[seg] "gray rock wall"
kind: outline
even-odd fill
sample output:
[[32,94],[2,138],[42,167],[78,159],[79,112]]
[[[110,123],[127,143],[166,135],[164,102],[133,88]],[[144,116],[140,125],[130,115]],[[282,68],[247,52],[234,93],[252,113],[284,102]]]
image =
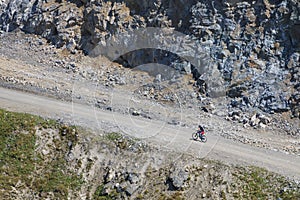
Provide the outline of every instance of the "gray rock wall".
[[[234,107],[257,107],[267,112],[284,112],[292,110],[294,117],[300,117],[299,68],[300,36],[300,3],[296,0],[286,0],[282,1],[272,0],[241,1],[231,0],[215,1],[203,0],[199,1],[193,0],[161,0],[149,1],[141,0],[137,1],[129,0],[116,1],[98,0],[71,0],[67,1],[51,0],[0,0],[0,28],[4,31],[12,31],[16,29],[20,29],[25,32],[41,35],[60,48],[66,48],[75,53],[78,49],[88,53],[99,43],[104,43],[106,39],[118,33],[143,27],[174,27],[177,31],[194,36],[209,49],[209,54],[213,61],[213,68],[218,69],[219,73],[213,73],[222,76],[222,80],[219,85],[225,85],[227,89],[227,96],[241,101],[240,105],[230,105]],[[139,59],[143,60],[143,56]]]

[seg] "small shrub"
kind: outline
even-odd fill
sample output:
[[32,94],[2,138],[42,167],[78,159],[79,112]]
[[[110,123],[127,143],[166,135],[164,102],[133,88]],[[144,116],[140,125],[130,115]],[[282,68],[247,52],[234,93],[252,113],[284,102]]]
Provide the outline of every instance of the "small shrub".
[[120,133],[112,132],[113,133],[109,133],[105,135],[105,138],[111,141],[115,142],[121,139],[122,139],[122,135]]

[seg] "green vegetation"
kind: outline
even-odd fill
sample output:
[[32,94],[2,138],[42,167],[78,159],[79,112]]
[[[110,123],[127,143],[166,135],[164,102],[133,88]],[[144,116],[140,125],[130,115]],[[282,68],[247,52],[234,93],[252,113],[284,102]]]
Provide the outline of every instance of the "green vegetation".
[[6,133],[1,131],[0,134],[0,184],[1,188],[5,189],[9,189],[17,184],[18,180],[22,180],[28,183],[30,182],[29,174],[34,170],[35,161],[34,160],[36,156],[34,151],[35,143],[35,138],[34,134],[15,134],[11,133],[10,135]]
[[105,138],[110,141],[117,142],[121,139],[123,138],[122,134],[114,132],[106,134],[105,133]]
[[158,198],[160,200],[183,200],[185,199],[180,192],[177,191],[175,192],[171,195],[168,195],[163,193],[162,192]]
[[79,187],[83,182],[80,177],[77,176],[70,171],[66,169],[66,164],[65,160],[61,157],[60,157],[56,160],[54,160],[46,166],[43,170],[43,175],[40,177],[36,177],[36,178],[33,182],[33,188],[34,188],[39,192],[52,192],[56,193],[56,196],[58,196],[66,198],[68,193],[69,188],[70,189],[75,189]]
[[[68,189],[75,189],[80,186],[82,182],[81,178],[76,175],[69,170],[67,170],[66,163],[64,156],[68,149],[67,142],[68,141],[76,142],[76,131],[74,131],[74,127],[68,127],[58,124],[53,120],[45,120],[39,117],[20,113],[8,112],[0,109],[0,189],[0,197],[7,197],[8,199],[13,186],[18,190],[27,188],[32,192],[40,194],[50,192],[54,193],[57,198],[66,200]],[[61,133],[65,133],[65,137],[61,136],[60,141],[61,151],[55,152],[52,159],[46,161],[36,150],[36,130],[41,130],[47,128],[54,129]]]
[[21,113],[8,112],[4,110],[0,109],[0,132],[2,136],[7,136],[12,134],[10,133],[17,133],[26,131],[32,133],[34,133],[36,127],[49,128],[58,128],[59,125],[53,120],[45,120],[41,117],[35,116],[29,114]]
[[[233,184],[233,188],[234,187],[238,189],[239,193],[234,194],[234,197],[240,199],[269,199],[274,197],[278,198],[287,199],[300,199],[300,191],[296,189],[296,184],[294,190],[289,187],[290,183],[283,177],[279,175],[269,172],[264,169],[256,167],[250,167],[248,168],[240,168],[237,173],[232,174],[237,178],[236,183],[240,184]],[[290,189],[283,191],[282,189],[286,187]]]
[[109,140],[107,141],[112,142],[121,149],[128,149],[129,146],[135,145],[138,140],[138,139],[130,137],[125,136],[119,133],[113,132],[112,133],[108,133],[104,135],[104,139]]
[[101,186],[98,186],[93,196],[93,200],[112,200],[117,198],[118,196],[118,194],[116,190],[114,188],[109,194],[105,194],[105,189],[104,185],[99,185]]

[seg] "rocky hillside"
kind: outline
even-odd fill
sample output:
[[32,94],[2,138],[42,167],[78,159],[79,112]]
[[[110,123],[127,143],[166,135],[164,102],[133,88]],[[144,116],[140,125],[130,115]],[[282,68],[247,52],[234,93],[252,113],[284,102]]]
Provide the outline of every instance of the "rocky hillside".
[[257,167],[244,167],[232,165],[226,165],[219,162],[196,158],[189,155],[183,154],[179,157],[177,152],[171,152],[165,149],[154,146],[150,146],[144,142],[133,138],[125,137],[117,133],[91,133],[81,128],[60,124],[53,120],[46,120],[39,117],[26,114],[8,112],[0,109],[0,195],[1,199],[90,199],[179,199],[253,199],[257,198],[264,199],[300,199],[299,183]]
[[[230,0],[218,1],[175,0],[135,1],[130,0],[114,1],[98,0],[94,1],[88,0],[71,0],[67,1],[49,0],[0,0],[0,27],[4,33],[19,29],[25,32],[40,35],[59,48],[65,48],[74,54],[82,52],[87,55],[99,44],[105,44],[107,38],[112,38],[120,33],[145,27],[167,27],[188,35],[204,46],[211,60],[210,70],[217,69],[219,73],[210,73],[205,77],[205,71],[198,70],[194,75],[196,81],[195,86],[199,88],[199,95],[212,97],[226,95],[232,99],[228,103],[228,109],[233,112],[238,111],[247,111],[257,108],[265,112],[272,113],[290,112],[291,117],[300,118],[300,69],[299,65],[300,53],[300,3],[296,0],[283,1],[269,0],[241,1]],[[146,62],[147,52],[141,52],[122,57],[121,63],[128,67],[133,67],[129,61],[133,56],[136,63]],[[216,89],[214,96],[209,93],[210,88],[222,86],[221,90]],[[189,63],[185,63],[182,70],[190,74],[192,70],[186,70],[185,65],[190,66]],[[209,84],[209,80],[218,80],[213,84]],[[175,55],[168,55],[172,61]]]

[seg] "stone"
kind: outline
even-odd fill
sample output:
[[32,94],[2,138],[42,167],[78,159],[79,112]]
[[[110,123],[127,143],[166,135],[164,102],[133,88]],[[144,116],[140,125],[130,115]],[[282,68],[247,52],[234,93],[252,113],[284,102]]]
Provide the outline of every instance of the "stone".
[[140,187],[137,185],[130,185],[126,187],[125,190],[125,191],[128,196],[132,196],[133,195],[135,191],[138,191],[136,190]]
[[237,121],[241,118],[237,115],[234,115],[232,118],[232,120]]
[[266,128],[266,124],[262,123],[259,123],[258,126],[260,128],[264,128],[262,129]]
[[257,114],[254,114],[250,119],[250,125],[253,126],[257,126],[258,125],[260,121],[258,117],[257,119]]
[[141,114],[140,111],[134,110],[130,113],[134,116],[139,116]]
[[158,83],[162,81],[161,74],[160,74],[156,75],[156,76],[154,80],[155,83]]
[[66,154],[65,158],[67,162],[70,162],[74,160],[75,158],[74,154],[71,152],[70,152]]
[[134,173],[128,173],[127,178],[126,178],[130,183],[131,184],[137,184],[139,182],[139,178],[138,174]]
[[189,62],[184,62],[183,65],[184,63],[184,67],[183,67],[185,72],[188,74],[191,74],[192,70],[191,67],[191,63]]
[[104,178],[105,183],[108,183],[112,181],[115,177],[115,173],[116,173],[114,169],[111,168],[110,170],[109,168]]
[[118,193],[121,193],[123,190],[123,188],[120,183],[116,183],[114,186],[114,187]]
[[260,122],[264,124],[265,125],[269,124],[271,121],[272,120],[264,115],[259,115]]
[[244,86],[230,86],[232,87],[228,90],[227,95],[232,98],[241,97],[242,97],[244,91],[245,91],[248,89]]
[[184,185],[184,184],[187,179],[188,179],[189,173],[187,172],[183,169],[179,169],[175,170],[175,171],[171,173],[170,177],[172,185],[176,188],[174,189],[179,189],[185,186]]
[[172,119],[172,120],[168,122],[168,124],[173,125],[179,125],[180,123],[181,122],[176,119]]
[[51,152],[47,149],[42,149],[42,154],[45,156],[49,154]]

